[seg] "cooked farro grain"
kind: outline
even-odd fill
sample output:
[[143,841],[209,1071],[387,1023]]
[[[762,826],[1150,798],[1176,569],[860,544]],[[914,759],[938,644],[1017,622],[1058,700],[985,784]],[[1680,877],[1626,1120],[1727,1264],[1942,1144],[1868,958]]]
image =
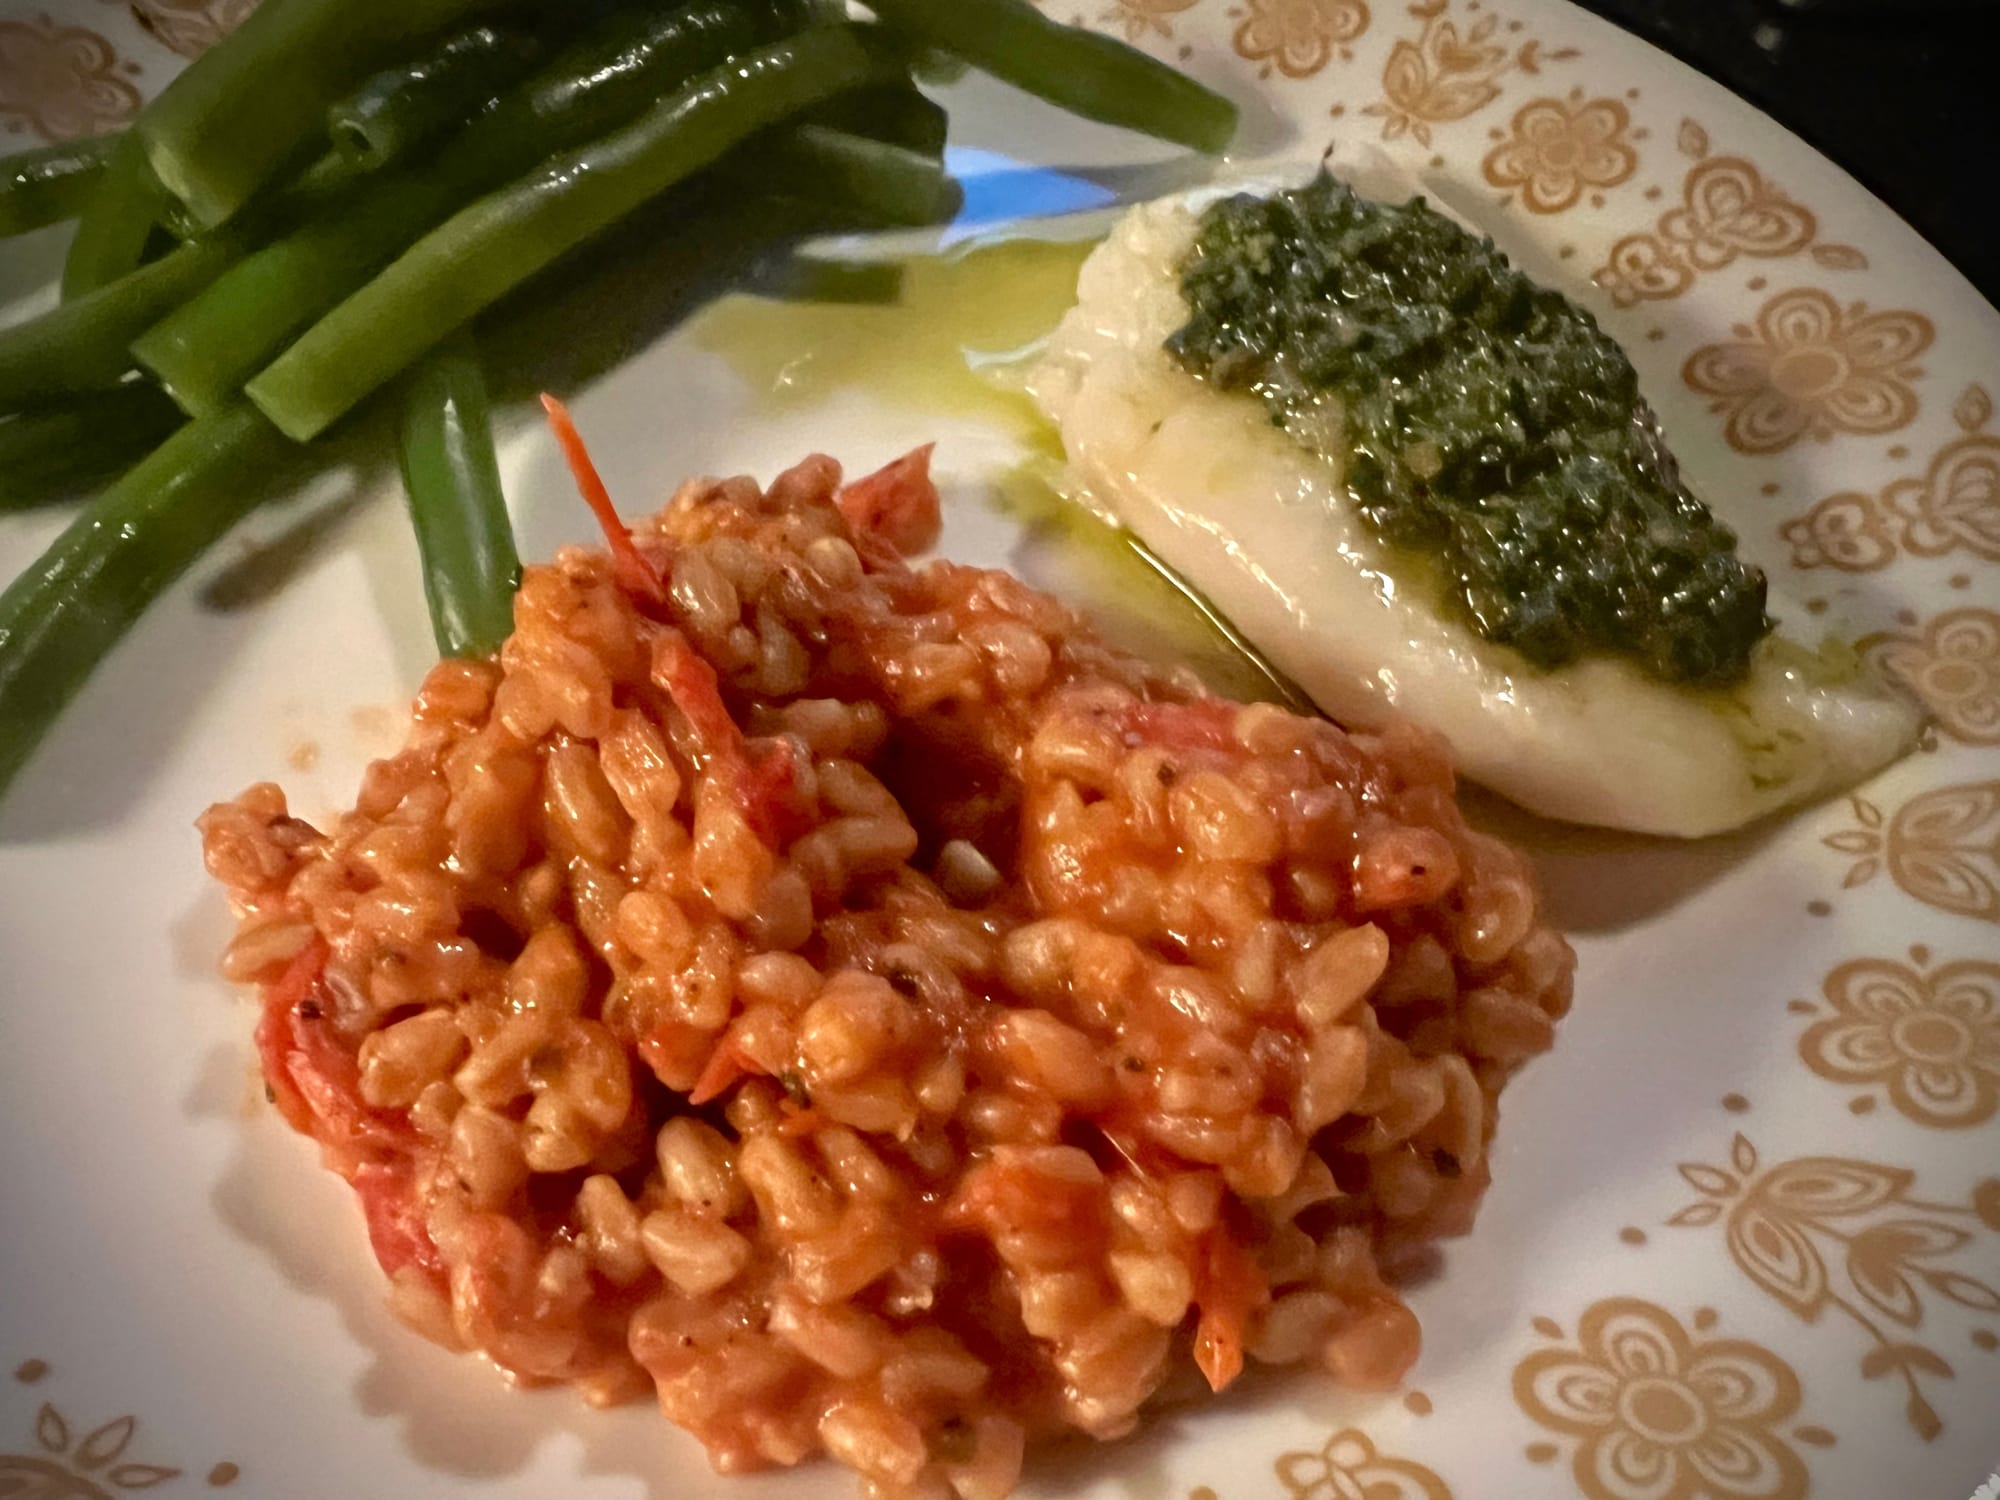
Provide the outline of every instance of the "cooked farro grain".
[[398,1311],[428,1337],[483,1353],[521,1381],[571,1381],[598,1403],[651,1388],[727,1472],[833,1454],[884,1495],[999,1500],[1017,1479],[1025,1441],[1067,1428],[1115,1437],[1191,1358],[1218,1390],[1250,1359],[1316,1366],[1353,1386],[1393,1386],[1417,1355],[1418,1328],[1387,1276],[1425,1241],[1465,1230],[1486,1183],[1497,1092],[1513,1068],[1546,1046],[1570,996],[1570,950],[1538,922],[1525,862],[1461,822],[1446,757],[1414,729],[1361,737],[1269,707],[1226,704],[1104,648],[1065,607],[1002,573],[899,560],[936,532],[922,453],[843,490],[833,462],[813,457],[760,492],[749,480],[690,482],[635,538],[661,588],[634,590],[626,562],[576,547],[527,572],[498,662],[440,664],[420,691],[408,746],[368,771],[355,809],[322,834],[264,784],[202,817],[206,857],[241,917],[225,972],[264,985],[261,1060],[276,1104],[357,1190]]

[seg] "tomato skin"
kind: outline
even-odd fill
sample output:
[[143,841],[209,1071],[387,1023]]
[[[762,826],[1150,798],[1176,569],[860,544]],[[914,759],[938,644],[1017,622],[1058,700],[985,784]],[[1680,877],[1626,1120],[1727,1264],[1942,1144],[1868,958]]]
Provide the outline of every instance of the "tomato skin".
[[385,1273],[394,1278],[399,1271],[412,1265],[441,1284],[448,1271],[441,1253],[426,1228],[425,1217],[416,1189],[416,1166],[413,1158],[403,1156],[390,1163],[364,1164],[349,1179],[360,1201],[367,1225],[371,1246]]
[[744,736],[721,696],[716,671],[679,630],[671,630],[661,635],[654,647],[651,677],[690,723],[708,756],[725,761],[739,760],[745,755]]
[[628,526],[622,521],[565,405],[552,395],[544,392],[540,398],[552,431],[557,440],[580,494],[601,526],[619,585],[636,598],[658,605],[666,603],[667,591],[660,571],[638,547]]
[[857,545],[877,540],[899,558],[926,551],[937,542],[941,527],[941,501],[929,471],[934,444],[925,444],[839,490],[835,503],[856,534]]
[[1192,752],[1212,752],[1236,761],[1246,754],[1234,736],[1237,705],[1220,699],[1203,699],[1185,703],[1138,703],[1125,710],[1119,727],[1130,744],[1147,744],[1171,751]]
[[1205,1246],[1205,1263],[1197,1280],[1196,1301],[1199,1308],[1194,1347],[1194,1359],[1213,1391],[1220,1392],[1237,1378],[1244,1366],[1244,1343],[1252,1317],[1271,1301],[1268,1286],[1244,1247],[1226,1232],[1211,1234]]
[[255,1039],[270,1098],[289,1125],[320,1143],[326,1163],[350,1183],[359,1198],[377,1259],[389,1275],[414,1265],[441,1283],[446,1266],[427,1230],[418,1192],[420,1138],[403,1114],[372,1108],[360,1096],[358,1062],[324,1017],[324,972],[329,949],[317,934],[267,989]]
[[677,1020],[666,1020],[636,1042],[637,1052],[661,1083],[675,1092],[685,1093],[692,1089],[715,1050],[718,1034]]
[[688,721],[701,740],[711,773],[719,778],[751,829],[769,848],[780,849],[813,823],[812,811],[799,798],[797,768],[789,751],[779,743],[759,744],[754,753],[721,695],[718,677],[713,667],[678,630],[663,634],[655,646],[651,676]]
[[1038,1237],[1063,1240],[1070,1258],[1085,1260],[1100,1254],[1109,1237],[1109,1209],[1104,1185],[1055,1177],[1015,1160],[990,1160],[967,1174],[945,1213],[951,1227],[1022,1232]]

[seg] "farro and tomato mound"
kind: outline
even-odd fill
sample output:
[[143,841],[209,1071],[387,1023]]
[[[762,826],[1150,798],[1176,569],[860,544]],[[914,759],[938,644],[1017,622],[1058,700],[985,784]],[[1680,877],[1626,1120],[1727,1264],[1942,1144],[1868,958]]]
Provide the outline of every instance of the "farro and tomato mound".
[[1314,1364],[1348,1386],[1393,1386],[1418,1353],[1419,1327],[1387,1279],[1430,1240],[1465,1230],[1485,1187],[1497,1092],[1569,1005],[1572,952],[1538,917],[1525,861],[1461,821],[1445,755],[1414,729],[1359,736],[1269,705],[1237,706],[1105,648],[1069,609],[1001,572],[900,560],[935,536],[937,502],[922,452],[842,490],[837,464],[814,456],[761,490],[748,479],[691,482],[633,535],[607,513],[610,552],[570,548],[526,573],[499,661],[441,663],[422,686],[407,747],[368,770],[355,809],[321,833],[263,784],[201,819],[207,861],[241,916],[224,971],[265,987],[258,1046],[274,1102],[356,1189],[399,1313],[438,1342],[482,1353],[520,1382],[571,1381],[598,1404],[652,1391],[725,1472],[798,1463],[823,1450],[862,1474],[876,1496],[1000,1500],[1018,1480],[1025,1442],[1072,1428],[1110,1439],[1193,1364],[1219,1390],[1249,1361]]

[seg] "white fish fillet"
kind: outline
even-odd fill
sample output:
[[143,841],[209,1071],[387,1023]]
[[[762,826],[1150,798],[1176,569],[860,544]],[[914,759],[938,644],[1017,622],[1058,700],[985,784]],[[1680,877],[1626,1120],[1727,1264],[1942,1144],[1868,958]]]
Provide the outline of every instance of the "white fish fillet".
[[[1853,784],[1910,749],[1921,723],[1914,707],[1848,663],[1838,665],[1778,636],[1763,643],[1746,682],[1724,694],[1673,687],[1614,657],[1591,658],[1553,672],[1538,670],[1403,588],[1346,493],[1340,468],[1287,438],[1252,397],[1217,392],[1183,371],[1161,346],[1188,319],[1177,272],[1211,190],[1131,209],[1081,269],[1077,300],[1027,379],[1032,396],[1060,430],[1071,468],[1090,501],[1133,532],[1193,584],[1334,720],[1365,729],[1398,712],[1445,737],[1464,774],[1535,812],[1569,821],[1682,837],[1710,835]],[[1407,198],[1370,163],[1359,173],[1335,164],[1359,188],[1381,198]]]

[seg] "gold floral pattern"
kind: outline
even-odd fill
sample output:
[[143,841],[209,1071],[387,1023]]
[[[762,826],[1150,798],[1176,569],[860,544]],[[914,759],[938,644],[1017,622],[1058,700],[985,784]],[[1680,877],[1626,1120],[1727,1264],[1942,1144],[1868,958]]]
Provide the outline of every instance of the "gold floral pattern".
[[135,116],[143,99],[125,75],[130,66],[121,60],[105,37],[87,28],[57,24],[44,15],[31,22],[0,21],[0,120],[12,131],[28,130],[48,141],[92,136],[123,126]]
[[1985,388],[1974,383],[1955,402],[1952,417],[1964,435],[1947,442],[1932,459],[1924,476],[1895,480],[1876,497],[1850,491],[1831,496],[1779,526],[1779,536],[1791,545],[1793,565],[1804,569],[1825,566],[1855,573],[1885,567],[1897,557],[1899,546],[1916,556],[1934,557],[1961,550],[1987,560],[2000,561],[2000,438],[1983,431],[1994,410]]
[[1913,966],[1882,958],[1860,958],[1838,965],[1824,980],[1825,1013],[1807,1004],[1801,1012],[1820,1015],[1798,1039],[1799,1056],[1816,1075],[1836,1083],[1881,1087],[1896,1110],[1917,1125],[1945,1129],[1980,1126],[2000,1113],[2000,965],[1978,960],[1958,960],[1927,970],[1928,950],[1912,949]]
[[1991,418],[1994,410],[1992,398],[1982,385],[1973,382],[1954,403],[1952,410],[1953,421],[1965,432],[1974,432],[1984,427]]
[[1453,1500],[1449,1486],[1430,1469],[1413,1461],[1381,1455],[1367,1435],[1349,1428],[1333,1434],[1320,1449],[1286,1452],[1274,1463],[1277,1477],[1292,1500]]
[[1609,188],[1630,179],[1638,167],[1638,154],[1626,138],[1631,116],[1622,101],[1608,98],[1586,99],[1580,89],[1572,91],[1567,100],[1545,97],[1532,99],[1515,114],[1508,134],[1485,157],[1481,168],[1487,181],[1499,188],[1519,191],[1521,203],[1534,214],[1553,214],[1574,206],[1588,190]]
[[1864,493],[1846,491],[1824,498],[1802,515],[1781,522],[1778,535],[1792,547],[1792,565],[1801,569],[1828,567],[1850,572],[1873,571],[1885,567],[1898,556],[1896,534],[1873,499]]
[[1865,270],[1868,257],[1853,246],[1816,242],[1818,223],[1814,214],[1770,183],[1753,163],[1738,155],[1711,156],[1709,134],[1693,119],[1684,119],[1675,137],[1680,151],[1695,160],[1684,179],[1680,204],[1661,215],[1653,231],[1626,235],[1615,242],[1593,279],[1622,308],[1643,300],[1667,300],[1686,292],[1700,274],[1721,270],[1741,257],[1776,259],[1810,251],[1815,262],[1830,270]]
[[1921,628],[1908,632],[1867,635],[1858,643],[1865,658],[1889,677],[1906,685],[1924,704],[1944,733],[1965,743],[1987,745],[2000,744],[2000,613],[1981,608],[1967,607],[1942,612]]
[[1573,46],[1542,52],[1539,40],[1531,38],[1516,46],[1502,37],[1500,17],[1488,10],[1463,30],[1448,16],[1451,0],[1421,0],[1409,7],[1409,14],[1422,23],[1416,39],[1398,39],[1386,60],[1382,80],[1384,98],[1365,107],[1363,114],[1382,118],[1381,138],[1391,141],[1406,135],[1427,146],[1432,142],[1431,126],[1467,118],[1500,97],[1500,79],[1511,70],[1536,75],[1543,61],[1566,61],[1580,55]]
[[[183,1476],[180,1468],[126,1459],[140,1429],[138,1419],[128,1413],[84,1433],[52,1402],[42,1402],[30,1428],[32,1450],[0,1454],[0,1500],[117,1500],[120,1495],[172,1485]],[[20,1363],[12,1372],[16,1383],[33,1386],[51,1375],[48,1361],[33,1357]],[[242,1474],[238,1464],[224,1460],[213,1465],[204,1477],[209,1488],[226,1488]]]
[[1811,214],[1769,185],[1751,162],[1739,157],[1720,157],[1697,163],[1684,181],[1682,206],[1663,215],[1655,232],[1627,235],[1616,241],[1592,280],[1608,292],[1617,306],[1676,297],[1691,286],[1699,272],[1719,270],[1740,256],[1775,258],[1795,254],[1809,245],[1817,226]]
[[1702,1314],[1693,1333],[1665,1309],[1636,1297],[1612,1297],[1592,1304],[1581,1317],[1575,1342],[1531,1352],[1513,1371],[1516,1404],[1541,1427],[1577,1442],[1570,1466],[1578,1487],[1589,1500],[1799,1500],[1808,1493],[1808,1467],[1780,1429],[1801,1407],[1801,1385],[1790,1365],[1769,1350],[1747,1339],[1699,1337]]
[[138,22],[163,45],[185,57],[196,57],[233,30],[256,8],[258,0],[132,0],[131,10]]
[[1716,156],[1697,161],[1684,178],[1682,205],[1666,212],[1659,221],[1660,236],[1679,250],[1696,272],[1712,272],[1728,266],[1740,256],[1776,258],[1795,254],[1811,243],[1818,229],[1815,215],[1766,180],[1754,164],[1739,156]]
[[1912,1335],[1924,1323],[1926,1295],[1987,1316],[2000,1315],[2000,1291],[1947,1263],[1980,1240],[1980,1227],[1990,1228],[1981,1196],[2000,1190],[2000,1182],[1983,1183],[1966,1205],[1924,1201],[1913,1194],[1915,1174],[1907,1169],[1844,1157],[1806,1156],[1761,1169],[1757,1148],[1739,1132],[1731,1142],[1728,1167],[1682,1162],[1679,1172],[1700,1196],[1665,1221],[1676,1227],[1699,1227],[1723,1221],[1729,1255],[1751,1281],[1804,1322],[1815,1323],[1831,1309],[1861,1327],[1872,1342],[1858,1366],[1865,1379],[1898,1375],[1906,1391],[1905,1420],[1927,1442],[1943,1430],[1943,1422],[1922,1391],[1923,1378],[1952,1379],[1953,1367]]
[[1366,0],[1249,0],[1229,13],[1239,21],[1233,35],[1233,47],[1244,59],[1260,64],[1260,77],[1269,77],[1272,70],[1293,79],[1307,78],[1321,71],[1336,56],[1349,57],[1351,44],[1365,33],[1372,19]]
[[1120,26],[1126,40],[1136,44],[1150,35],[1166,40],[1174,38],[1173,18],[1191,9],[1198,0],[1115,0],[1111,7],[1100,14],[1099,21]]
[[1711,399],[1711,409],[1725,417],[1725,437],[1733,449],[1748,454],[1776,454],[1806,435],[1824,441],[1836,433],[1875,434],[1897,431],[1916,417],[1919,399],[1910,384],[1923,373],[1913,361],[1934,342],[1931,319],[1913,310],[1869,311],[1863,303],[1843,307],[1824,290],[1800,287],[1769,298],[1750,325],[1736,325],[1734,342],[1707,345],[1695,351],[1682,369],[1688,387]]
[[1842,882],[1844,889],[1858,888],[1886,867],[1894,883],[1914,899],[1950,913],[2000,924],[2000,780],[1940,786],[1912,796],[1886,823],[1880,807],[1858,796],[1849,799],[1856,825],[1821,839],[1827,848],[1855,858]]
[[122,1461],[138,1430],[137,1419],[127,1414],[85,1433],[79,1433],[55,1405],[44,1403],[37,1414],[32,1435],[38,1452],[0,1454],[0,1496],[29,1500],[113,1500],[114,1495],[153,1488],[179,1477],[181,1470],[154,1464]]
[[2000,440],[1989,434],[1977,433],[1952,441],[1939,452],[1923,479],[1894,482],[1883,491],[1883,509],[1902,527],[1904,548],[1916,556],[1940,556],[1959,549],[1988,560],[2000,561]]

